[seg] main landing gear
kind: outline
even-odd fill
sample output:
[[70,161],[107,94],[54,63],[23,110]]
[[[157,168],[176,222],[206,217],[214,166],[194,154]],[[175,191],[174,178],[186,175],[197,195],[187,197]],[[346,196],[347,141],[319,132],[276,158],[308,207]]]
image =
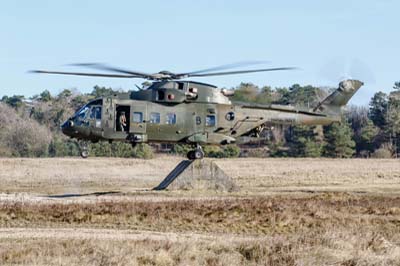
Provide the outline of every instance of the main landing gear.
[[204,157],[204,152],[202,148],[199,144],[197,144],[195,149],[188,152],[187,154],[187,158],[190,160],[203,159]]
[[187,156],[189,160],[184,160],[179,163],[167,176],[157,187],[153,188],[153,190],[164,190],[192,164],[195,160],[204,158],[204,152],[202,148],[199,144],[194,145],[194,150],[189,151],[187,155]]

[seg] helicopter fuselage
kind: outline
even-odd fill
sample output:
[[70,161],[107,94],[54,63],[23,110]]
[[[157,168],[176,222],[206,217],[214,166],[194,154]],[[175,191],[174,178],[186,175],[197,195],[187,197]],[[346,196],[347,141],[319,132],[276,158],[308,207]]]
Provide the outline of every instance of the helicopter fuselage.
[[[340,116],[327,114],[317,111],[301,110],[291,106],[279,105],[260,105],[245,103],[232,103],[229,98],[230,92],[219,89],[214,86],[202,83],[185,81],[164,81],[153,83],[148,89],[126,93],[120,93],[94,100],[85,105],[72,117],[62,124],[63,133],[73,138],[95,142],[103,140],[108,141],[125,141],[133,144],[150,142],[171,143],[188,143],[197,145],[212,144],[221,145],[235,143],[242,136],[257,132],[264,124],[303,124],[310,125],[317,124],[326,125],[336,121],[340,121]],[[126,125],[121,127],[120,120],[121,115],[125,115]]]

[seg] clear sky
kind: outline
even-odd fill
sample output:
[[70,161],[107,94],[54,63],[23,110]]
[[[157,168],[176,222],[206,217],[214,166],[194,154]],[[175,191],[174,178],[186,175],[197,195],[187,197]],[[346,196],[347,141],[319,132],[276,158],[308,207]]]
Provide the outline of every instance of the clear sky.
[[[139,71],[156,72],[163,70],[183,72],[241,61],[254,60],[268,60],[273,62],[266,67],[295,66],[302,69],[290,72],[250,74],[196,79],[220,86],[231,87],[243,82],[252,82],[258,85],[287,86],[294,84],[332,86],[344,75],[365,80],[367,84],[353,99],[353,104],[367,104],[374,92],[379,90],[390,91],[394,82],[400,79],[400,22],[399,18],[400,0],[339,0],[331,1],[309,0],[294,1],[250,0],[246,1],[232,0],[228,1],[154,0],[139,1],[127,0],[66,0],[62,1],[44,0],[2,0],[0,4],[0,95],[22,94],[28,96],[39,93],[46,89],[58,94],[63,88],[76,88],[83,92],[89,92],[95,84],[128,90],[134,88],[134,84],[140,84],[143,80],[97,78],[27,74],[30,69],[71,70],[84,70],[65,66],[65,64],[80,62],[102,62]],[[355,72],[344,69],[354,63]]]

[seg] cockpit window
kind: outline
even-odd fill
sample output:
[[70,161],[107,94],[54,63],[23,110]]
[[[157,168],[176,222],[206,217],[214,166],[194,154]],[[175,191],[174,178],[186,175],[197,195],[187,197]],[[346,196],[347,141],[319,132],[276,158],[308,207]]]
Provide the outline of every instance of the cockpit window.
[[98,105],[90,111],[90,118],[94,119],[101,119],[101,111],[102,99],[98,99],[88,103],[89,104],[84,105],[80,110],[78,110],[74,116],[75,118],[76,116],[79,120],[83,120],[86,117],[91,106]]
[[96,109],[94,106],[91,110],[90,115],[90,119],[95,119],[95,115]]
[[83,120],[86,116],[88,112],[89,108],[88,106],[84,106],[80,111],[78,111],[77,115],[76,115],[79,120]]
[[101,107],[99,106],[96,106],[92,107],[90,114],[90,118],[92,119],[101,120]]

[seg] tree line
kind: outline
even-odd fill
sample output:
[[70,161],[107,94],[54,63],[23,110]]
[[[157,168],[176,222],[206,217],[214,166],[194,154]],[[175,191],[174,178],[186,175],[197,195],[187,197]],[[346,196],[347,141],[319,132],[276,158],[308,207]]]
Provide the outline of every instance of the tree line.
[[[205,148],[206,157],[230,157],[245,156],[268,157],[331,157],[335,158],[368,157],[384,158],[397,157],[400,152],[400,82],[396,82],[389,94],[380,91],[374,94],[368,106],[351,106],[347,108],[343,115],[341,123],[337,123],[327,126],[305,126],[295,125],[289,126],[267,125],[260,138],[249,145],[229,145],[225,147],[210,146]],[[53,157],[78,156],[79,150],[75,141],[66,137],[61,133],[60,125],[78,109],[90,100],[118,92],[110,88],[95,86],[90,93],[81,93],[75,90],[65,89],[57,95],[53,95],[47,90],[28,98],[22,95],[3,96],[0,101],[0,156],[25,157]],[[297,84],[290,87],[272,88],[268,86],[260,87],[250,83],[242,83],[235,88],[235,94],[230,100],[241,102],[253,102],[261,104],[288,104],[310,109],[331,92],[331,88],[319,88],[312,86],[301,86]],[[133,150],[129,144],[116,142],[112,143],[102,142],[90,145],[91,156],[128,157],[152,158],[155,150],[146,144],[137,145]],[[186,145],[173,145],[170,153],[185,154],[190,147]]]

